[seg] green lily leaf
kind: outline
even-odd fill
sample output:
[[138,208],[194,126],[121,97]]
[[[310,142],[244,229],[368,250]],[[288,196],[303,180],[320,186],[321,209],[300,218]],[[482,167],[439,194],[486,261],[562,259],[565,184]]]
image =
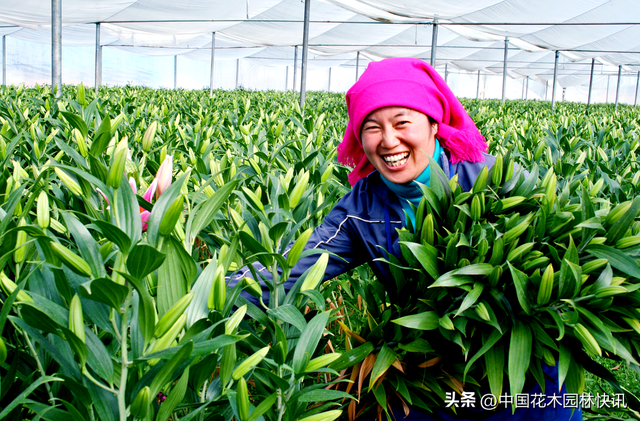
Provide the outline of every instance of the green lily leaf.
[[586,248],[586,252],[590,253],[597,258],[601,258],[608,259],[612,267],[620,271],[627,276],[634,277],[632,278],[640,279],[640,266],[635,260],[624,253],[612,247],[604,245],[591,245]]
[[401,326],[413,329],[424,330],[432,330],[437,329],[439,325],[439,321],[440,317],[435,311],[429,311],[420,313],[406,316],[390,321]]
[[149,274],[160,267],[165,262],[166,255],[160,252],[156,249],[148,245],[143,244],[139,244],[132,249],[126,261],[127,268],[130,274],[137,279],[141,280]]
[[526,373],[530,363],[532,348],[532,335],[529,326],[517,320],[515,325],[512,327],[509,347],[508,366],[508,375],[511,395],[514,396],[522,392],[526,378]]
[[121,313],[124,302],[129,290],[126,286],[118,284],[106,278],[99,278],[82,284],[78,291],[81,296],[88,299],[106,304],[113,308],[117,311]]
[[315,316],[307,325],[301,334],[297,345],[294,352],[292,364],[293,368],[296,373],[302,373],[308,362],[312,357],[324,331],[324,330],[329,318],[329,312],[321,312]]

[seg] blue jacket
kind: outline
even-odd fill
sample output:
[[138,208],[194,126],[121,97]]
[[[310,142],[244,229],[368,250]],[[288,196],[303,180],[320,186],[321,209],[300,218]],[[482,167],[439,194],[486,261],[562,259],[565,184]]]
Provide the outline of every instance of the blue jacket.
[[[394,256],[400,257],[401,253],[396,229],[406,225],[405,215],[398,197],[384,184],[376,170],[354,185],[352,190],[341,199],[326,217],[323,223],[316,228],[307,244],[306,249],[315,248],[325,249],[340,257],[330,256],[324,279],[327,280],[365,263],[369,263],[379,281],[393,285],[393,279],[387,264],[374,259],[387,257],[385,250],[390,249]],[[517,409],[513,415],[510,407],[494,412],[489,412],[478,409],[457,417],[445,412],[438,411],[434,414],[426,414],[414,408],[406,419],[400,407],[394,409],[396,419],[410,421],[462,421],[467,418],[471,420],[500,421],[505,420],[533,420],[540,421],[565,420],[578,421],[582,420],[581,409],[576,409],[572,416],[570,408],[550,407],[543,409]],[[496,158],[484,153],[485,161],[476,163],[466,162],[452,164],[444,151],[441,156],[442,169],[448,178],[458,175],[458,181],[463,190],[470,191],[479,173],[485,166],[492,167]],[[285,283],[284,288],[288,291],[306,270],[317,261],[318,254],[313,254],[300,260],[293,269],[291,275]],[[557,380],[557,367],[545,367],[544,370],[547,375],[545,390],[547,397],[558,391]],[[251,276],[250,270],[246,267],[239,270],[230,280],[228,285],[232,287],[245,276]],[[270,278],[270,272],[258,263],[254,263],[255,269]],[[267,287],[263,285],[263,302],[268,303],[269,295]],[[537,382],[527,393],[532,394],[541,392]],[[255,304],[259,304],[256,298],[243,293],[243,296]],[[564,385],[561,393],[567,393]],[[366,417],[361,421],[370,421]]]

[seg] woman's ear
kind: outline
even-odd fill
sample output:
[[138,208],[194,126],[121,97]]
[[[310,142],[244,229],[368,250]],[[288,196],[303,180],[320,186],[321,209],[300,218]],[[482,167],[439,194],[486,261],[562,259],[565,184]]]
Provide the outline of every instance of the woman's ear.
[[434,132],[434,136],[438,134],[439,125],[438,122],[433,122],[432,125],[432,129]]

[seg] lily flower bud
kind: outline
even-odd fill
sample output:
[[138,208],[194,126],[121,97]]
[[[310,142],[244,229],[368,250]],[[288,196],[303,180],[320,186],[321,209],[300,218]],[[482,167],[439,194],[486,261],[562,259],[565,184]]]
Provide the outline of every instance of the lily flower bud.
[[168,188],[171,185],[172,181],[173,164],[171,155],[167,155],[165,159],[159,169],[156,176],[157,181],[156,199],[160,197]]
[[143,137],[142,144],[143,150],[148,153],[150,149],[153,144],[158,125],[158,121],[153,121],[149,126],[145,132],[145,133]]
[[113,156],[110,170],[107,177],[107,185],[116,189],[120,187],[122,180],[123,175],[125,171],[125,166],[127,157],[128,147],[128,138],[125,136],[118,144],[114,152]]
[[74,128],[72,132],[76,142],[78,146],[78,149],[81,155],[85,158],[87,157],[88,153],[88,149],[85,137],[82,134],[77,128]]
[[159,233],[164,236],[171,234],[179,218],[182,214],[183,210],[184,196],[180,195],[169,207],[166,211],[164,215],[161,220],[159,228]]
[[54,170],[56,174],[62,183],[74,194],[78,196],[82,196],[83,194],[82,190],[75,178],[63,170],[55,166]]
[[39,195],[37,200],[36,213],[38,225],[44,230],[48,228],[50,224],[50,209],[48,196],[46,191],[42,190]]

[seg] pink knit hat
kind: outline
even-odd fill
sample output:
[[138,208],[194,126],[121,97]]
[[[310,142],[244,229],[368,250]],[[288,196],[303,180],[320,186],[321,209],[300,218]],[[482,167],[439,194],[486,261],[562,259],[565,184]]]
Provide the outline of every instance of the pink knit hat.
[[349,176],[349,181],[353,185],[360,179],[367,176],[375,169],[365,155],[360,137],[361,126],[365,117],[378,108],[389,106],[402,106],[414,109],[431,117],[439,123],[437,136],[443,147],[450,152],[451,162],[456,163],[462,161],[480,162],[485,161],[482,153],[487,151],[487,143],[459,101],[435,69],[422,60],[410,58],[390,58],[375,62],[371,62],[358,80],[347,92],[346,99],[349,120],[343,140],[338,147],[338,161],[345,165],[354,167]]

